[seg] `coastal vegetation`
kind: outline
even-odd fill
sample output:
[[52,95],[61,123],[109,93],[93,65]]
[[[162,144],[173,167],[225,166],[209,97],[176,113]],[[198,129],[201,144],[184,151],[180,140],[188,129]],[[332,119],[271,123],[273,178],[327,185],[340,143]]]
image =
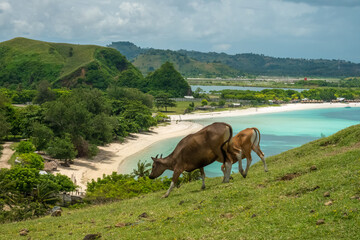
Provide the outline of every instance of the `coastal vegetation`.
[[27,237],[39,239],[53,238],[60,239],[82,239],[88,234],[100,234],[102,238],[110,239],[123,238],[159,239],[188,238],[231,239],[236,238],[257,239],[261,238],[272,239],[304,238],[319,239],[357,239],[360,233],[357,224],[360,220],[359,208],[360,190],[359,181],[360,151],[358,146],[360,142],[360,125],[355,125],[330,136],[306,144],[278,155],[267,158],[269,172],[264,173],[262,163],[256,163],[251,167],[249,175],[245,180],[240,174],[232,174],[234,179],[228,184],[221,184],[221,177],[207,179],[207,189],[199,190],[202,181],[196,181],[186,184],[175,190],[170,198],[160,199],[165,190],[161,190],[130,199],[96,206],[90,206],[80,209],[65,209],[62,216],[56,218],[48,216],[19,223],[2,223],[1,231],[2,237],[17,239],[22,228],[28,230]]

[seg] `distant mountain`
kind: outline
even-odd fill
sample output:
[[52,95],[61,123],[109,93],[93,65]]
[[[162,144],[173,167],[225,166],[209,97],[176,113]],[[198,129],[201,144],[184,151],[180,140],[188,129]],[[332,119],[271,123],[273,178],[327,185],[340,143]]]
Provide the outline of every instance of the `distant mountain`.
[[227,65],[220,62],[199,61],[192,58],[181,52],[177,51],[153,49],[153,48],[142,49],[129,42],[114,42],[108,46],[116,49],[128,59],[145,75],[157,69],[166,62],[171,62],[174,66],[183,76],[188,77],[236,77],[245,75],[243,71],[235,69]]
[[[104,89],[113,82],[117,81],[118,76],[122,74],[125,76],[131,75],[132,79],[134,76],[140,80],[144,80],[142,74],[116,50],[109,48],[92,45],[81,45],[45,42],[23,38],[14,38],[14,39],[0,43],[0,86],[8,87],[21,86],[25,88],[35,88],[37,83],[42,80],[47,80],[56,87],[62,86],[73,87],[84,84],[93,86],[97,88]],[[122,73],[127,72],[127,74]]]
[[183,75],[187,77],[232,77],[245,75],[245,73],[255,75],[280,76],[302,76],[325,77],[347,77],[360,76],[360,64],[353,63],[348,61],[340,60],[310,59],[277,58],[256,54],[249,53],[232,55],[212,52],[206,53],[195,51],[180,50],[176,51],[166,50],[160,50],[149,48],[141,48],[129,42],[114,42],[108,46],[117,49],[129,59],[141,72],[145,74],[156,69],[162,64],[167,61],[172,62],[178,71]]

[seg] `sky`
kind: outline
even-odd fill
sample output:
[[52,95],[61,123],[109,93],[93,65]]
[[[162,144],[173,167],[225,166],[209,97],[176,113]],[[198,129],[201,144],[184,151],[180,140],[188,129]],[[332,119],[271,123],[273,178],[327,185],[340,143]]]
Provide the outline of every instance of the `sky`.
[[79,44],[92,44],[104,46],[117,41],[129,41],[143,48],[151,48],[177,50],[182,49],[206,52],[224,52],[229,54],[248,53],[263,54],[267,56],[313,59],[338,59],[360,63],[360,0],[126,0],[4,0],[0,0],[0,42],[17,37],[24,37],[43,41]]

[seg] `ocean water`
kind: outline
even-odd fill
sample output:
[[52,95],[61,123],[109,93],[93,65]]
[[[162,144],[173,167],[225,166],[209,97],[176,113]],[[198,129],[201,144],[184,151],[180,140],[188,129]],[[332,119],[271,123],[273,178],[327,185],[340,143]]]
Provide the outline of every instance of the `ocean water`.
[[[309,110],[292,111],[286,112],[266,114],[261,114],[250,116],[214,118],[204,119],[193,121],[201,124],[205,126],[215,122],[225,122],[229,124],[233,127],[234,135],[245,128],[252,127],[256,127],[260,130],[261,136],[260,146],[266,157],[278,154],[285,151],[302,145],[306,143],[334,133],[351,125],[360,124],[360,107],[344,108],[336,108]],[[138,160],[152,162],[151,157],[162,153],[164,157],[171,153],[177,144],[183,137],[177,137],[158,142],[138,153],[129,157],[119,168],[119,173],[131,173],[137,164]],[[216,162],[204,168],[207,177],[223,176],[220,169],[221,163]],[[252,151],[252,165],[261,159]],[[238,164],[234,164],[232,168],[232,172],[238,172]],[[172,176],[172,171],[167,171],[162,175]],[[243,159],[243,165],[246,165],[246,159]],[[270,170],[272,168],[268,163]]]

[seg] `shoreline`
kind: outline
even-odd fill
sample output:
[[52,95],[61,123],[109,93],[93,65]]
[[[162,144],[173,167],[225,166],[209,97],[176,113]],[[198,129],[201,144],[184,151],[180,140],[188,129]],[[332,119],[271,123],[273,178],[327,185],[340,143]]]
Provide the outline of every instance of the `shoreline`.
[[170,125],[154,127],[148,132],[133,134],[126,138],[124,142],[117,142],[111,143],[105,146],[100,146],[98,155],[91,159],[80,158],[74,159],[74,163],[68,167],[58,166],[58,170],[54,172],[66,175],[72,179],[79,187],[80,192],[85,191],[87,182],[93,179],[101,178],[104,174],[108,175],[114,172],[119,172],[121,165],[125,162],[127,158],[149,147],[153,144],[159,141],[174,137],[185,136],[199,130],[204,126],[187,120],[191,120],[209,118],[228,117],[241,116],[291,111],[330,108],[351,107],[360,107],[360,103],[352,103],[348,104],[340,103],[332,103],[304,104],[300,103],[298,104],[286,104],[272,107],[252,108],[218,112],[189,114],[185,115],[170,115],[171,120]]
[[276,106],[262,107],[258,108],[254,107],[245,109],[237,109],[217,112],[194,113],[183,115],[170,115],[171,121],[182,121],[203,119],[207,118],[230,117],[251,115],[272,113],[292,111],[317,109],[334,108],[355,107],[360,107],[360,103],[292,103],[290,104],[281,104],[280,106]]

